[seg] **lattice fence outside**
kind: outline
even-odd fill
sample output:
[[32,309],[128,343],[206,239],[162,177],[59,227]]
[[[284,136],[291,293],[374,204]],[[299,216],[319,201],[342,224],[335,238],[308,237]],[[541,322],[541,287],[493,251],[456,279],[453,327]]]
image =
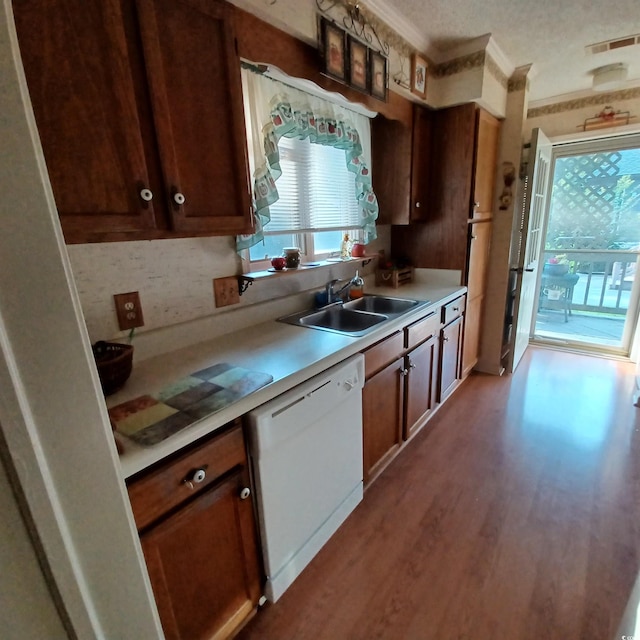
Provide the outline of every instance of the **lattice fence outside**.
[[618,150],[556,159],[556,164],[549,222],[547,230],[547,249],[608,249],[619,248],[619,243],[640,242],[640,176],[623,176],[618,165],[622,157]]

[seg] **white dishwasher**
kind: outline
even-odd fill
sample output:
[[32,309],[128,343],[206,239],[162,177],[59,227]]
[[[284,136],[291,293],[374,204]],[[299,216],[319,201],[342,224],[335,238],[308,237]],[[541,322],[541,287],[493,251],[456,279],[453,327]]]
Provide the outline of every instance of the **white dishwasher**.
[[249,413],[249,447],[257,494],[257,502],[263,554],[267,579],[265,596],[275,603],[362,499],[363,491],[362,418],[362,390],[364,378],[364,358],[360,354],[320,374]]

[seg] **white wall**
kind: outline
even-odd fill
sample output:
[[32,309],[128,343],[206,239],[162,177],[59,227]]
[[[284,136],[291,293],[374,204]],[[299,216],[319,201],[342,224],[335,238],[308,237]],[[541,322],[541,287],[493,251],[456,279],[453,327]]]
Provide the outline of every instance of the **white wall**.
[[68,637],[57,611],[53,599],[41,570],[26,527],[22,518],[2,464],[0,463],[0,540],[0,564],[4,576],[10,576],[10,580],[0,580],[0,627],[4,640],[20,640],[40,638],[51,640],[64,640]]
[[[34,123],[18,52],[10,0],[4,0],[0,6],[0,114],[2,210],[3,227],[0,239],[0,420],[2,457],[12,463],[48,561],[51,575],[78,638],[150,639],[163,637],[124,485],[120,477],[115,447],[73,281]],[[4,564],[0,577],[1,590],[12,589],[17,577]],[[28,621],[16,621],[18,637],[31,638]],[[38,575],[22,576],[36,590],[42,588]],[[58,627],[52,622],[53,635]]]

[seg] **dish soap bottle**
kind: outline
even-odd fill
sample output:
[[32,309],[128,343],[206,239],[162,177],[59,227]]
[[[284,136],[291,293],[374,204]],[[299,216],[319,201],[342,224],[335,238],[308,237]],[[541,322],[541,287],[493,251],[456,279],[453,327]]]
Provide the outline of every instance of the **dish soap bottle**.
[[349,235],[348,233],[345,233],[341,244],[340,255],[341,259],[345,260],[351,257],[350,251],[351,245]]
[[349,293],[351,299],[363,298],[364,293],[364,281],[359,275],[357,270],[355,275],[351,282]]

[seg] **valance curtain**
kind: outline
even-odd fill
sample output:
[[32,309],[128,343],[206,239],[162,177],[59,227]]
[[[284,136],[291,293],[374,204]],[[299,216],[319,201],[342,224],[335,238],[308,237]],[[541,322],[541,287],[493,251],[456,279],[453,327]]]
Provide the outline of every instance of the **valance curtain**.
[[363,229],[365,244],[376,238],[375,220],[378,216],[378,204],[371,185],[370,158],[370,125],[367,117],[257,73],[243,66],[242,75],[244,101],[249,143],[250,168],[254,179],[254,211],[256,230],[254,234],[237,237],[237,251],[251,247],[264,239],[264,227],[269,224],[270,217],[269,206],[278,200],[276,181],[281,175],[278,141],[283,137],[305,139],[313,143],[344,149],[346,168],[355,174],[355,190],[354,197],[358,203],[358,219],[355,224]]

